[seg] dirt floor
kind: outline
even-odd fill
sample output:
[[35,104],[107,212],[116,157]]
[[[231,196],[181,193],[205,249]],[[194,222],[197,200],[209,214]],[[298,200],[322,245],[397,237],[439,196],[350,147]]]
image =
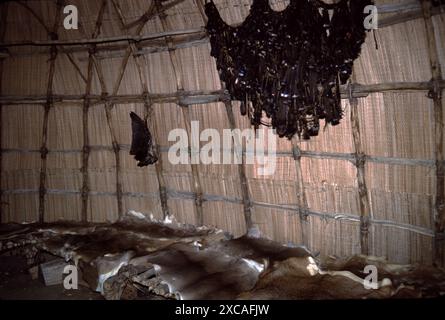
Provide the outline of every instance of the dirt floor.
[[34,280],[24,266],[26,265],[24,258],[19,256],[0,256],[0,300],[101,300],[104,298],[98,293],[94,292],[88,288],[80,286],[77,290],[67,290],[61,285],[46,286],[41,278]]

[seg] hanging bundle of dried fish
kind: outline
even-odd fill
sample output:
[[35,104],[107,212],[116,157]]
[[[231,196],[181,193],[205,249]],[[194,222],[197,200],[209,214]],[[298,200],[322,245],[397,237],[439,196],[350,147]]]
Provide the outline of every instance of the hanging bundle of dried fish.
[[211,44],[211,55],[216,58],[221,80],[224,81],[232,99],[241,101],[241,113],[248,116],[255,127],[260,126],[264,114],[271,119],[271,125],[280,137],[292,138],[296,133],[305,139],[318,135],[320,119],[325,119],[328,124],[339,125],[342,115],[339,86],[347,82],[351,74],[353,62],[357,59],[366,36],[364,7],[374,4],[371,0],[342,0],[338,3],[330,5],[318,0],[293,0],[284,11],[278,12],[271,9],[267,0],[254,0],[248,16],[242,25],[235,27],[228,26],[222,19],[213,1],[206,3],[206,13],[208,17],[207,29]]

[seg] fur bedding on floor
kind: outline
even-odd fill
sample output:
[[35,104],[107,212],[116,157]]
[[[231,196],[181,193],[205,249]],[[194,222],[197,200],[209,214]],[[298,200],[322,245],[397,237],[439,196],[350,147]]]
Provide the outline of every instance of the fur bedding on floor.
[[[11,252],[30,253],[44,251],[63,258],[77,266],[83,281],[92,289],[102,293],[106,299],[130,299],[142,294],[153,294],[170,299],[338,299],[438,297],[445,294],[445,273],[443,269],[419,265],[394,265],[375,257],[355,256],[347,258],[328,258],[318,259],[303,247],[291,247],[282,245],[271,240],[246,236],[234,239],[222,231],[214,228],[189,226],[169,221],[159,221],[133,213],[112,224],[88,224],[64,222],[41,224],[5,224],[0,226],[0,253]],[[371,265],[378,273],[378,282],[373,283],[373,288],[368,288],[365,284],[366,273],[364,268]]]

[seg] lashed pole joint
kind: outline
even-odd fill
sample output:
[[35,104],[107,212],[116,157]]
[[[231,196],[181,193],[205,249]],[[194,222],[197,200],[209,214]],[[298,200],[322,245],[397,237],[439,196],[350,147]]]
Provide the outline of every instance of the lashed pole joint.
[[366,164],[367,157],[364,153],[360,152],[361,153],[356,153],[355,156],[353,163],[356,167],[356,168],[360,169],[364,169]]
[[443,88],[441,85],[442,79],[440,78],[436,78],[432,77],[434,78],[430,81],[430,90],[429,90],[427,95],[428,97],[429,98],[433,100],[441,100],[442,98],[442,92]]

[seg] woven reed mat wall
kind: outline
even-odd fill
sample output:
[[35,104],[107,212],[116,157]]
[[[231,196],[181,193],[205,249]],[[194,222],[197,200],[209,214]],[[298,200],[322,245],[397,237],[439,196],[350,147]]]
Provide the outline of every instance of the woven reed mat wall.
[[[238,236],[246,232],[247,226],[257,226],[264,235],[284,243],[303,244],[322,255],[344,256],[362,252],[385,257],[394,262],[444,263],[443,232],[436,222],[443,218],[443,144],[441,132],[444,100],[427,98],[427,92],[433,87],[432,78],[436,80],[438,92],[442,92],[445,70],[445,15],[431,8],[416,1],[408,1],[410,11],[400,10],[399,4],[407,1],[376,1],[382,11],[380,29],[376,31],[377,49],[371,32],[368,37],[361,56],[354,66],[354,86],[343,88],[345,117],[340,126],[324,128],[319,136],[307,142],[280,140],[278,146],[277,173],[269,177],[257,176],[254,165],[170,165],[166,152],[173,143],[166,140],[171,129],[187,127],[185,121],[198,120],[202,129],[249,128],[249,122],[239,113],[239,104],[224,102],[221,85],[205,34],[201,0],[177,0],[158,2],[135,0],[88,1],[72,0],[79,10],[81,27],[77,30],[64,30],[61,19],[55,20],[64,4],[53,1],[35,1],[0,3],[2,43],[44,40],[47,45],[7,46],[9,53],[1,55],[1,221],[71,220],[112,221],[129,210],[137,210],[161,218],[170,212],[181,222],[212,225],[229,231]],[[131,139],[129,111],[148,117],[157,145],[162,152],[161,161],[156,166],[140,169],[128,154]],[[232,24],[241,23],[248,13],[250,0],[214,0],[226,22]],[[74,46],[63,42],[75,39],[103,39],[113,37],[159,34],[169,34],[140,42],[118,41]],[[285,1],[270,1],[275,10],[283,10]],[[186,98],[179,107],[178,89]],[[432,73],[438,61],[443,69]],[[186,35],[177,35],[180,30],[187,30]],[[54,44],[54,33],[60,43]]]

